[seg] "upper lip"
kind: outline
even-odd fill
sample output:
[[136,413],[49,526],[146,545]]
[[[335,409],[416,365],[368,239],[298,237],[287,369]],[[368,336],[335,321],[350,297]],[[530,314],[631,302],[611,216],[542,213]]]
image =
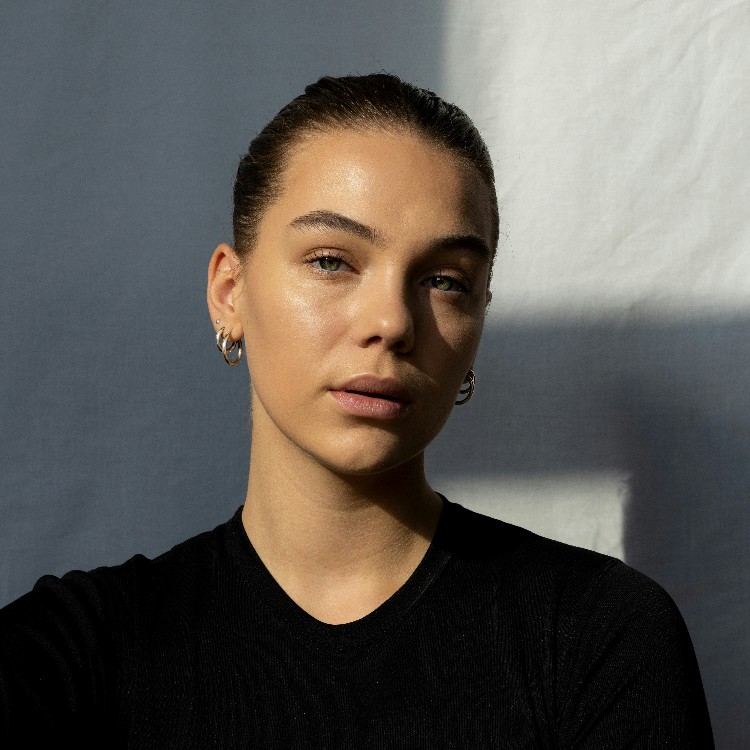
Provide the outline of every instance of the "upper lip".
[[358,393],[374,397],[383,397],[392,400],[408,403],[413,400],[410,392],[406,386],[396,379],[392,378],[383,378],[373,375],[359,375],[347,381],[342,385],[333,389],[334,390],[344,391]]

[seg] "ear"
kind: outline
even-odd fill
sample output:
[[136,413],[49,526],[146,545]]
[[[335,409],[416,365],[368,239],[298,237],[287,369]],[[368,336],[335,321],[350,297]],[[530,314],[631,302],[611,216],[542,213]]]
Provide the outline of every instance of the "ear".
[[[233,342],[242,338],[244,334],[243,328],[236,302],[237,303],[241,286],[239,276],[241,267],[239,258],[233,248],[225,243],[221,243],[214,251],[208,264],[207,302],[209,311],[215,330],[224,327],[224,332]],[[217,326],[216,320],[220,321]]]

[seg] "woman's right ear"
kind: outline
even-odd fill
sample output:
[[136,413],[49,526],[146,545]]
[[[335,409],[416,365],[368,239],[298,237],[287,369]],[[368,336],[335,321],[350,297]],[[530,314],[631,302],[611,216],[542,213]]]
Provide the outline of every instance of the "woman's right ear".
[[214,251],[210,259],[208,266],[207,299],[208,309],[212,321],[220,320],[226,334],[234,341],[241,339],[244,335],[237,305],[237,301],[239,289],[238,280],[240,269],[240,260],[234,249],[226,243],[221,243]]

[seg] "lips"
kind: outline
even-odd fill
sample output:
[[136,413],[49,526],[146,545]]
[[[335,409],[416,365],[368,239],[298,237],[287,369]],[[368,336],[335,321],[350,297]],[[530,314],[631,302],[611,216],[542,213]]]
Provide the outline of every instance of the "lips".
[[412,399],[411,395],[407,388],[398,381],[391,378],[379,378],[375,376],[368,375],[364,375],[353,378],[335,390],[337,390],[405,403],[410,403]]
[[389,378],[380,378],[369,375],[364,375],[353,378],[339,386],[330,390],[331,396],[346,411],[352,415],[377,419],[394,419],[404,414],[413,400],[409,390],[397,380]]

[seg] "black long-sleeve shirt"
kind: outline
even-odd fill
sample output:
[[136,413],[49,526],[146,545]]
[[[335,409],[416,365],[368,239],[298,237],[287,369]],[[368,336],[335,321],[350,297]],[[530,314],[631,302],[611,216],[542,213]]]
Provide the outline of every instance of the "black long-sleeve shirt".
[[322,624],[303,611],[281,589],[261,562],[243,530],[239,510],[229,522],[187,541],[151,561],[138,555],[122,565],[40,579],[33,590],[0,611],[0,746],[31,748],[72,737],[77,748],[327,748],[591,748],[712,748],[711,729],[694,652],[682,618],[669,596],[654,582],[615,559],[549,540],[446,501],[436,535],[424,559],[404,586],[369,616],[345,625]]

